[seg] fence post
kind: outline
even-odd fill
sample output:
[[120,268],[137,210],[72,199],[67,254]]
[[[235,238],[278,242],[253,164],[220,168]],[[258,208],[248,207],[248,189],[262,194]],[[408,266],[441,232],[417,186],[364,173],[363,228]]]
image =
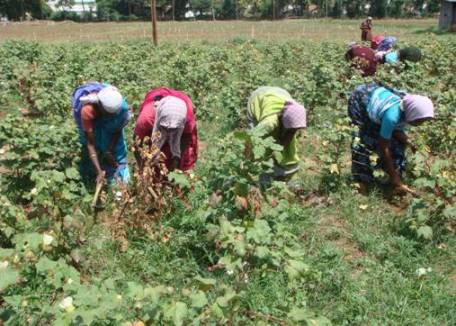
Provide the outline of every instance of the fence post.
[[155,46],[158,45],[157,34],[157,29],[156,22],[157,18],[156,7],[156,0],[151,0],[151,10],[152,28],[153,42]]

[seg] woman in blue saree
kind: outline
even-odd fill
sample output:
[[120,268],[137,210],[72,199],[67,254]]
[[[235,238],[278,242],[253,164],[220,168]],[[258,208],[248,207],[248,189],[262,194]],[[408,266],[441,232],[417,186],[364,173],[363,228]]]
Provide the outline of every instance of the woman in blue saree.
[[87,179],[93,179],[95,176],[97,183],[103,182],[106,177],[111,184],[114,181],[127,183],[129,179],[129,172],[127,162],[127,146],[124,137],[123,129],[127,124],[130,119],[131,115],[128,109],[128,105],[126,101],[115,87],[109,85],[96,82],[90,82],[77,87],[72,96],[73,115],[78,128],[82,147],[82,157],[80,168],[82,176]]

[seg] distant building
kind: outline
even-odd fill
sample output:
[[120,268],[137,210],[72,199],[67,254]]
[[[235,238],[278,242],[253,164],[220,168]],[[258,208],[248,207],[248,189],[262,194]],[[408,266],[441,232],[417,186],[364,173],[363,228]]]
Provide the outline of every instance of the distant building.
[[439,28],[443,30],[447,30],[456,31],[456,0],[443,0],[441,3],[441,8],[439,22]]
[[184,17],[189,20],[193,20],[195,19],[195,15],[193,11],[192,10],[188,10],[187,13],[186,11]]
[[91,12],[94,13],[98,10],[97,9],[96,0],[75,0],[73,5],[69,6],[59,6],[58,4],[59,0],[49,0],[48,4],[52,10],[52,11],[56,12],[57,11],[62,11],[73,12],[81,16],[84,12],[89,13]]

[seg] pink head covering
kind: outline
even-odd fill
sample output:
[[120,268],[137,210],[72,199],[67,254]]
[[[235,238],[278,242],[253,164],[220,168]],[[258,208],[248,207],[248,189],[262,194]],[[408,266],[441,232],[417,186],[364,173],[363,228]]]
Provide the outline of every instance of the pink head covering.
[[281,120],[284,128],[289,129],[300,129],[306,127],[306,112],[305,108],[301,105],[293,101],[289,101],[291,102],[286,102],[285,106],[282,112]]
[[407,94],[403,99],[403,109],[405,114],[405,118],[406,122],[411,122],[415,121],[419,119],[430,118],[434,118],[434,106],[432,102],[429,98],[424,96],[411,94]]

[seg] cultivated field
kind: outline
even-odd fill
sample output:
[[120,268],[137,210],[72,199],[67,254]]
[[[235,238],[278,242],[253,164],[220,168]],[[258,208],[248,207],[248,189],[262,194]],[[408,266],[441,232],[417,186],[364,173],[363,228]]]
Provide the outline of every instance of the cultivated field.
[[[299,20],[274,22],[159,23],[161,41],[170,43],[152,47],[148,23],[97,24],[51,23],[10,24],[0,27],[0,137],[0,325],[330,325],[456,325],[456,37],[425,32],[437,24],[435,20],[387,20],[376,23],[375,32],[398,36],[400,47],[410,43],[420,47],[425,55],[419,63],[380,66],[376,78],[362,78],[343,58],[347,42],[359,39],[358,21]],[[430,96],[436,107],[436,120],[409,131],[418,152],[407,151],[408,167],[404,181],[419,192],[419,198],[394,196],[381,182],[365,196],[351,183],[350,162],[351,127],[347,118],[347,97],[356,86],[376,80],[395,88]],[[70,96],[75,87],[92,79],[117,85],[135,114],[125,129],[133,181],[126,187],[108,189],[101,195],[102,210],[91,209],[94,184],[83,180],[78,172],[80,149],[78,133],[71,112]],[[172,173],[169,182],[158,183],[150,174],[139,174],[133,155],[132,132],[141,102],[149,89],[164,85],[185,91],[195,104],[201,148],[196,168],[191,174]],[[246,105],[249,94],[260,85],[280,85],[307,108],[308,128],[299,134],[300,172],[288,184],[280,181],[266,187],[259,179],[272,163],[269,154],[277,146],[272,139],[247,131]],[[370,158],[374,163],[379,158],[374,154]]]
[[[220,42],[236,38],[255,39],[267,41],[302,40],[327,41],[346,41],[359,39],[359,20],[338,20],[313,19],[309,20],[285,20],[273,22],[269,21],[254,22],[246,21],[237,21],[159,22],[158,26],[160,42],[176,42],[201,41]],[[0,26],[0,41],[11,39],[16,39],[45,42],[72,42],[123,41],[135,39],[151,38],[151,24],[147,22],[105,23],[89,23],[85,24],[70,22],[50,22],[7,23]],[[431,30],[437,26],[437,19],[403,20],[396,20],[388,19],[375,22],[374,31],[379,34],[393,35],[409,41],[416,40],[423,36],[420,33]]]

